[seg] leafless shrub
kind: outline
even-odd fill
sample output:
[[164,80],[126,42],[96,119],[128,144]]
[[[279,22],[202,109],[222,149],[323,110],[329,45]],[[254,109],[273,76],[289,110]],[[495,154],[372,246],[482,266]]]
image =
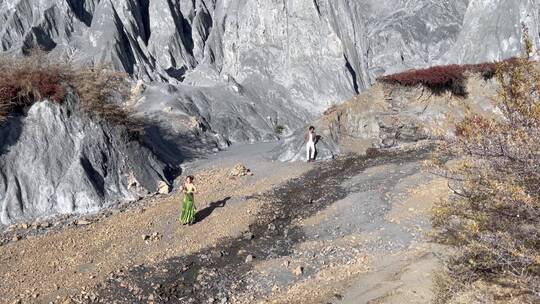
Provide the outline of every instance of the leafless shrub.
[[0,58],[0,122],[6,119],[11,113],[19,110],[31,104],[37,100],[48,99],[55,102],[60,102],[65,98],[66,92],[65,87],[61,84],[66,77],[65,71],[60,65],[50,64],[41,54],[36,54],[31,57],[16,59]]
[[89,69],[77,70],[72,72],[69,78],[69,85],[79,97],[81,107],[85,113],[91,116],[101,118],[113,124],[124,126],[131,132],[135,134],[141,134],[144,130],[144,123],[141,119],[134,117],[133,113],[115,103],[114,100],[125,100],[128,95],[128,87],[125,74],[109,70],[103,67],[98,67]]

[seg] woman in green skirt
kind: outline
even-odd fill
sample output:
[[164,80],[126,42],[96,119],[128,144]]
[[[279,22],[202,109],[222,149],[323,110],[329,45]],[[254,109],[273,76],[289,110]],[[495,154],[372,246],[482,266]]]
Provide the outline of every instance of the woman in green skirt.
[[194,180],[194,176],[187,176],[184,184],[182,190],[184,194],[183,202],[183,206],[180,220],[183,225],[189,224],[190,225],[195,222],[196,208],[194,200],[194,195],[197,191],[197,190],[193,183]]

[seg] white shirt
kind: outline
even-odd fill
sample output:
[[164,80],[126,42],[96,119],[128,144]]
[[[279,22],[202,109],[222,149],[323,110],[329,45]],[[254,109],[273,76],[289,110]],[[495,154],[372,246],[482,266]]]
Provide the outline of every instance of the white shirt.
[[307,142],[311,143],[314,143],[314,133],[310,132],[309,135],[309,141]]

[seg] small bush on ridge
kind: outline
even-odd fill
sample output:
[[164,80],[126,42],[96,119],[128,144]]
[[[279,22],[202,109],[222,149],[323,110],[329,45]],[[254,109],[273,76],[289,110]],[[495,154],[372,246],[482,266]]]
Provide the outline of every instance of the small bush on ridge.
[[[450,92],[455,95],[463,97],[467,96],[466,87],[467,74],[472,73],[479,74],[485,79],[490,79],[494,77],[497,65],[496,63],[485,63],[481,64],[436,66],[424,69],[417,69],[391,75],[381,77],[377,80],[385,83],[412,87],[421,85],[436,93]],[[514,62],[515,59],[510,59],[505,62]]]
[[284,135],[282,134],[285,132],[286,128],[284,126],[280,125],[276,125],[274,129],[274,133],[278,136]]
[[134,118],[131,113],[114,102],[115,98],[124,99],[127,95],[127,83],[125,74],[108,70],[103,67],[76,69],[67,64],[50,62],[43,53],[36,52],[29,56],[22,58],[0,58],[0,123],[16,112],[20,112],[34,103],[46,100],[58,103],[63,103],[69,91],[77,96],[82,110],[88,115],[104,119],[116,125],[126,126],[131,131],[137,133],[142,132],[143,124],[139,119]]
[[65,76],[60,66],[52,65],[36,56],[17,60],[3,58],[0,60],[0,123],[12,113],[32,104],[38,100],[48,99],[55,102],[62,102],[66,95],[66,91],[65,87],[62,83]]

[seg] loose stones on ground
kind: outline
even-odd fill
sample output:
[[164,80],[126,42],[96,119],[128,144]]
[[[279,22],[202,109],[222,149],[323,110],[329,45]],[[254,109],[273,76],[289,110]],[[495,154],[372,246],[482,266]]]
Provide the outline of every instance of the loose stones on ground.
[[243,164],[237,164],[230,172],[228,176],[232,178],[235,177],[252,176],[253,174],[250,169],[249,169]]

